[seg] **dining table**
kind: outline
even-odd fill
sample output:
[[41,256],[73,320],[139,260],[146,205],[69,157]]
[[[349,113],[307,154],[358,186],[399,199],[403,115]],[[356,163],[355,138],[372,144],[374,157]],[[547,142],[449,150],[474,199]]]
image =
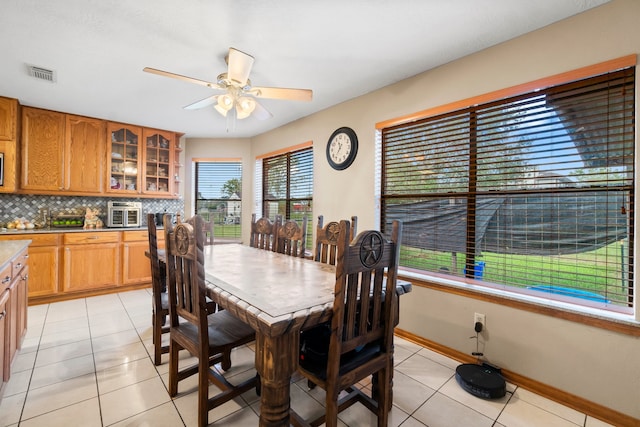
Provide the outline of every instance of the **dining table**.
[[[204,246],[204,265],[207,296],[254,329],[256,333],[255,356],[255,367],[260,376],[261,394],[259,426],[290,426],[290,417],[297,417],[290,407],[290,380],[298,365],[300,331],[331,319],[335,281],[335,267],[308,259],[290,256],[241,244]],[[398,281],[396,293],[400,295],[411,291],[411,283]]]

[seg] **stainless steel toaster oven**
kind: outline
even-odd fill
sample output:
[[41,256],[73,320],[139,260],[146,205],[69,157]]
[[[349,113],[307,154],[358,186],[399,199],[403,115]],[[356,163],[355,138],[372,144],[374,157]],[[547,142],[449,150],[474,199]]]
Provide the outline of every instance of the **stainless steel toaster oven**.
[[141,227],[142,224],[141,220],[142,216],[142,206],[141,202],[131,202],[109,201],[108,204],[108,208],[107,227]]

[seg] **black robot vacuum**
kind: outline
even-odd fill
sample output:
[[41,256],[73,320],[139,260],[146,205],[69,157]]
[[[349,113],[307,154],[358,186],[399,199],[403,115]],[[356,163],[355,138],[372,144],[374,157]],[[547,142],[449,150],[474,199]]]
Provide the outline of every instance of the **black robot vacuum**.
[[485,363],[481,364],[461,364],[456,369],[456,379],[460,386],[466,391],[475,396],[486,399],[496,399],[505,396],[506,392],[506,383],[499,369]]

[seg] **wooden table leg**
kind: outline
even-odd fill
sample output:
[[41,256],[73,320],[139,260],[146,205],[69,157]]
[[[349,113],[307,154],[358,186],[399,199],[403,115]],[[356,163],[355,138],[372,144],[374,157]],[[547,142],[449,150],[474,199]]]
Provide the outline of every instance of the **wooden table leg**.
[[265,336],[260,333],[256,333],[256,369],[260,375],[261,387],[261,405],[259,426],[264,427],[289,427],[290,395],[290,383],[291,377],[297,366],[297,360],[299,340],[298,332],[293,332],[274,337]]

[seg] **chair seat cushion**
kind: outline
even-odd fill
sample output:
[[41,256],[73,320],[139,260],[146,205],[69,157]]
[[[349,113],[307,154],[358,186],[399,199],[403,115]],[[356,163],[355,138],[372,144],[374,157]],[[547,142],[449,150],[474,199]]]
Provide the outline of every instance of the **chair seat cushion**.
[[[326,323],[303,332],[300,340],[301,346],[300,350],[299,363],[300,367],[317,377],[322,379],[326,379],[326,375],[328,359],[328,353],[330,337],[330,324]],[[342,355],[340,361],[340,366],[339,375],[342,375],[379,355],[381,351],[381,347],[379,343],[371,343]]]
[[[255,335],[255,331],[248,325],[232,315],[227,309],[208,315],[208,331],[210,348],[214,354],[217,348],[223,347],[232,344],[236,344],[240,341],[244,341],[248,342],[254,339]],[[197,341],[198,333],[198,329],[195,325],[188,323],[181,323],[174,329],[192,341]]]

